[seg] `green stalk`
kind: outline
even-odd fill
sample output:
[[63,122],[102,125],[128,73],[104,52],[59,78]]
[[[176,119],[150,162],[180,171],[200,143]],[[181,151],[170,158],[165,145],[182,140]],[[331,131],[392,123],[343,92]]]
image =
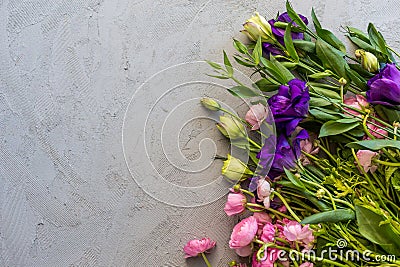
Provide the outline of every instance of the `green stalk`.
[[202,257],[205,262],[207,266],[208,267],[212,267],[212,266],[208,260],[204,252],[200,254],[202,255]]

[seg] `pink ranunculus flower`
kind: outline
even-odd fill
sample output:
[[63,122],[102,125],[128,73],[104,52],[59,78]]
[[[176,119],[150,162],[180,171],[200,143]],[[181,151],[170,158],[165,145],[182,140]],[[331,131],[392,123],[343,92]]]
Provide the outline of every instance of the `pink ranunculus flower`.
[[[364,96],[360,95],[355,95],[357,96],[349,96],[344,99],[344,104],[345,104],[352,107],[353,108],[358,109],[363,111],[366,108],[368,108],[369,104]],[[345,108],[345,110],[354,115],[358,117],[360,117],[363,115],[358,112],[349,108]]]
[[252,216],[256,218],[258,225],[258,229],[257,234],[259,237],[262,233],[263,228],[265,224],[272,221],[272,219],[269,214],[268,214],[265,212],[255,212]]
[[379,153],[368,150],[359,150],[356,155],[360,163],[365,172],[371,171],[369,172],[373,173],[376,171],[377,167],[377,166],[372,163],[372,159],[376,156],[379,155],[377,154]]
[[272,218],[271,217],[268,213],[264,212],[255,212],[253,215],[254,218],[256,218],[258,224],[263,225],[269,222],[272,222]]
[[315,265],[313,263],[309,262],[305,262],[303,263],[298,267],[312,267]]
[[241,192],[235,193],[233,192],[228,194],[228,198],[224,208],[224,210],[228,216],[231,216],[242,213],[245,209],[245,207],[247,200],[246,196],[242,193]]
[[266,243],[270,243],[274,241],[276,232],[276,227],[271,223],[269,222],[264,225],[260,239],[264,242]]
[[301,242],[306,245],[311,244],[314,240],[313,231],[309,227],[309,225],[304,225],[306,226],[302,227],[301,224],[295,221],[290,221],[284,226],[283,233],[287,240],[292,241],[296,241]]
[[272,248],[268,248],[266,249],[264,258],[259,261],[258,261],[257,257],[257,253],[254,253],[252,259],[252,267],[274,267],[274,264],[277,260],[279,256],[280,250],[278,249]]
[[194,257],[198,256],[201,253],[207,252],[209,250],[214,247],[215,247],[216,243],[217,242],[213,241],[209,238],[203,238],[201,239],[195,239],[188,241],[188,243],[184,246],[183,251],[186,253],[185,258]]
[[251,130],[258,130],[261,126],[262,122],[267,118],[268,112],[267,107],[260,103],[259,104],[251,106],[248,112],[246,113],[245,118],[248,123],[252,126]]
[[237,224],[233,229],[229,243],[229,247],[236,250],[236,252],[238,255],[243,257],[251,255],[251,249],[250,245],[257,232],[258,228],[257,219],[252,216],[244,219]]
[[258,183],[257,189],[258,201],[264,202],[263,203],[266,208],[269,208],[270,206],[270,197],[271,193],[275,190],[271,189],[270,183],[266,180],[264,179],[260,179],[257,183]]

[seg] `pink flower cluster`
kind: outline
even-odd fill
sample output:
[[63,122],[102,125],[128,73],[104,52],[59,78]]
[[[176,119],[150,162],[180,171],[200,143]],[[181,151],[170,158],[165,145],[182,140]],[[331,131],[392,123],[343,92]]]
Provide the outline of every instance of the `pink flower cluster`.
[[[288,243],[291,248],[295,249],[296,245],[303,249],[308,250],[313,247],[314,239],[313,230],[309,228],[309,225],[302,226],[301,224],[295,221],[284,219],[273,224],[269,215],[263,212],[257,213],[252,216],[246,218],[239,222],[233,229],[229,243],[230,248],[234,249],[239,256],[243,257],[252,256],[252,266],[263,267],[274,266],[274,263],[277,261],[280,254],[280,250],[272,247],[267,248],[262,259],[257,259],[257,251],[262,247],[254,240],[258,240],[268,244],[275,244],[281,246],[287,246]],[[304,266],[313,266],[311,265],[301,265]],[[281,263],[287,262],[286,260]]]

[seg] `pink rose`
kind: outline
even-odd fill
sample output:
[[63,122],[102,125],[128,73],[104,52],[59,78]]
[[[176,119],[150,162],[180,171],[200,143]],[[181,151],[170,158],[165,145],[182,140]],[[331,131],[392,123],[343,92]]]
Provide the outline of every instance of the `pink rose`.
[[249,250],[249,245],[250,245],[257,232],[258,228],[257,219],[252,216],[244,219],[237,224],[233,229],[229,243],[229,247],[236,250],[237,254],[243,257],[251,255],[251,247]]
[[271,189],[270,183],[264,179],[260,179],[257,183],[258,183],[257,189],[258,201],[264,202],[263,203],[266,208],[268,208],[270,207],[270,196],[273,191],[273,189]]
[[356,155],[359,161],[365,172],[371,171],[370,172],[372,173],[376,171],[377,167],[376,165],[373,165],[372,161],[373,157],[377,156],[378,154],[379,153],[367,150],[359,150]]
[[313,242],[314,240],[313,232],[309,227],[309,225],[302,227],[301,224],[295,221],[290,221],[284,226],[283,233],[287,240],[292,241],[296,241],[304,243],[306,245]]
[[[345,104],[352,107],[353,108],[358,109],[362,111],[366,108],[368,108],[369,104],[364,96],[360,95],[355,95],[357,96],[349,96],[344,99],[344,104]],[[359,117],[363,116],[358,112],[349,108],[345,108],[345,110],[354,115],[358,117]]]
[[259,103],[259,104],[251,106],[248,112],[246,113],[245,118],[248,123],[252,126],[251,130],[258,130],[261,126],[262,123],[266,118],[268,114],[268,110],[267,109],[263,104]]
[[199,240],[197,239],[191,240],[184,246],[183,251],[186,253],[185,258],[194,257],[198,256],[198,254],[203,253],[209,250],[214,247],[215,247],[216,243],[216,242],[208,238],[203,238]]
[[228,194],[228,198],[224,208],[224,210],[228,216],[230,216],[242,213],[245,209],[245,205],[247,201],[246,197],[243,193],[239,192],[237,193],[230,193]]
[[313,263],[309,262],[304,262],[306,263],[302,263],[299,267],[313,267],[314,266]]
[[276,227],[271,223],[266,223],[263,228],[261,237],[260,238],[263,242],[268,243],[269,243],[273,242],[275,237],[276,231]]

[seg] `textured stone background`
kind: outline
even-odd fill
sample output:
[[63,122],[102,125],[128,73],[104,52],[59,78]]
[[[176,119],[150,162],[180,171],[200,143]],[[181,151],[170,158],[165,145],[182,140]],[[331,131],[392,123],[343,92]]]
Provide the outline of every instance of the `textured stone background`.
[[[205,59],[220,61],[222,48],[232,52],[231,37],[240,35],[241,24],[256,9],[270,18],[283,8],[285,1],[254,1],[232,0],[217,1],[193,0],[156,1],[100,0],[0,0],[0,184],[1,219],[0,224],[1,251],[0,266],[203,266],[200,260],[183,260],[181,248],[188,239],[207,235],[217,240],[218,246],[210,258],[214,266],[224,266],[234,256],[226,245],[234,219],[228,219],[223,212],[224,199],[196,208],[180,208],[165,204],[146,194],[134,181],[125,162],[121,137],[124,114],[132,96],[139,86],[157,72],[175,64]],[[338,33],[341,24],[365,28],[368,21],[374,21],[395,48],[399,48],[397,23],[400,9],[397,0],[361,0],[303,1],[297,0],[292,2],[299,12],[309,15],[312,2],[323,24]],[[222,148],[226,145],[207,123],[193,123],[183,129],[180,138],[188,144],[191,157],[197,158],[196,150],[204,133],[211,132],[205,136],[217,139],[216,145]],[[191,173],[175,173],[172,178],[181,184],[190,183]],[[219,174],[220,163],[210,164],[205,172],[211,177]],[[183,91],[171,98],[169,103],[180,103],[189,97]],[[137,166],[148,159],[142,150],[137,149]],[[152,99],[144,94],[142,101],[151,103]],[[162,157],[158,154],[151,154],[155,162]],[[195,113],[197,109],[186,108],[185,113]],[[159,169],[168,171],[168,162]],[[152,87],[150,92],[157,92],[157,87]],[[148,115],[137,112],[138,117]],[[183,71],[181,75],[192,75]],[[157,145],[153,139],[148,141]]]

